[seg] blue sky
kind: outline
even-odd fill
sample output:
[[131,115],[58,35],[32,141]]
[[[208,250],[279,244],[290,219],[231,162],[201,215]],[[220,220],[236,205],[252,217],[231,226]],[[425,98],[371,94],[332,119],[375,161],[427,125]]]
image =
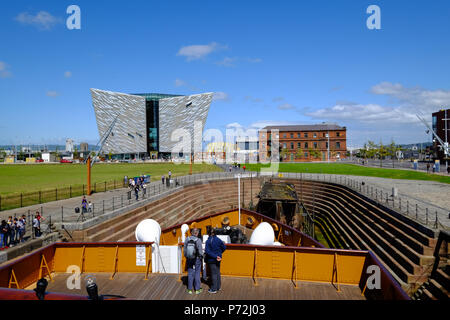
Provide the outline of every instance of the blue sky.
[[[226,127],[258,128],[267,124],[311,123],[332,122],[347,126],[349,145],[360,145],[369,139],[388,143],[392,139],[400,143],[429,141],[423,126],[413,115],[419,111],[428,117],[443,106],[450,106],[450,1],[213,1],[79,1],[0,1],[0,144],[61,143],[67,138],[95,143],[98,135],[89,89],[93,88],[130,93],[135,92],[152,92],[186,94],[217,92],[209,113],[205,129],[214,128],[225,132]],[[66,28],[67,6],[77,4],[81,10],[81,30],[70,30]],[[377,4],[381,10],[381,30],[369,30],[366,25],[368,5]]]

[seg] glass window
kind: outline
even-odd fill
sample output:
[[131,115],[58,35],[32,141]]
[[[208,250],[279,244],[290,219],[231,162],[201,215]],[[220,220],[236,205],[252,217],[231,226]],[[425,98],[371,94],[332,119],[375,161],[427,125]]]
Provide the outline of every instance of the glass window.
[[294,149],[294,143],[292,142],[290,143],[291,149]]
[[305,152],[304,155],[306,159],[308,156],[308,152]]
[[287,137],[285,132],[283,135],[283,138],[286,138]]
[[316,138],[317,138],[317,134],[315,133],[313,133],[313,137]]
[[317,142],[314,142],[314,148],[317,148]]
[[299,138],[301,138],[301,133],[298,133],[297,136]]
[[305,148],[308,148],[308,142],[305,142]]
[[339,137],[340,136],[340,132],[336,132],[336,136]]
[[286,149],[287,148],[287,144],[285,143],[283,143],[283,148]]
[[304,137],[307,138],[308,138],[308,133],[304,133]]
[[297,147],[300,148],[301,148],[301,144],[302,143],[298,142]]
[[291,157],[290,158],[292,162],[294,159],[294,155],[295,154],[291,153]]
[[290,137],[293,138],[294,138],[294,134],[292,133],[290,133]]
[[340,142],[336,142],[336,148],[339,149],[340,149]]
[[326,142],[326,146],[324,147],[328,148],[328,142]]

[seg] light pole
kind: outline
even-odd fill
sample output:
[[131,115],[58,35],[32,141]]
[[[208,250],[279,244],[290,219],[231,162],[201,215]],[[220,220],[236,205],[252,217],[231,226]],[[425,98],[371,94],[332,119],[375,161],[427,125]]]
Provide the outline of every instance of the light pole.
[[327,131],[326,137],[328,138],[327,147],[327,161],[329,164],[330,156],[330,150],[329,135],[329,131]]

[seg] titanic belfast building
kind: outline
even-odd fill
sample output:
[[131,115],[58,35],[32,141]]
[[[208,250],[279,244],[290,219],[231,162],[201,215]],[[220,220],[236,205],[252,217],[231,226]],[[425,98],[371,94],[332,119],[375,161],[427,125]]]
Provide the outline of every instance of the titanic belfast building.
[[[103,152],[107,154],[111,153],[114,159],[128,159],[148,157],[155,158],[164,158],[170,155],[177,141],[172,141],[171,136],[173,131],[184,128],[190,131],[193,126],[194,122],[201,123],[203,130],[214,93],[193,94],[188,96],[152,93],[128,94],[95,89],[91,89],[92,100],[100,138],[104,136],[112,126],[112,130],[103,148]],[[110,125],[115,121],[114,126]]]

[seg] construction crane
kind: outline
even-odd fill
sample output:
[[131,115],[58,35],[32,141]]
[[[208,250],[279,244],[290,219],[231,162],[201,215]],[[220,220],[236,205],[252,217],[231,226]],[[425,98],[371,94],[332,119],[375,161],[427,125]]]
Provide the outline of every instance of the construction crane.
[[443,142],[443,141],[434,131],[429,125],[423,117],[416,114],[417,118],[427,127],[429,131],[431,131],[434,136],[439,143],[443,151],[446,156],[450,155],[449,145],[448,142]]
[[104,134],[100,139],[96,146],[94,150],[96,150],[100,145],[98,152],[92,157],[90,153],[89,152],[87,159],[86,158],[85,162],[87,165],[87,195],[91,195],[92,191],[91,190],[91,169],[93,165],[101,152],[106,142],[110,135],[114,135],[112,131],[115,125],[120,114],[118,114],[113,120]]

